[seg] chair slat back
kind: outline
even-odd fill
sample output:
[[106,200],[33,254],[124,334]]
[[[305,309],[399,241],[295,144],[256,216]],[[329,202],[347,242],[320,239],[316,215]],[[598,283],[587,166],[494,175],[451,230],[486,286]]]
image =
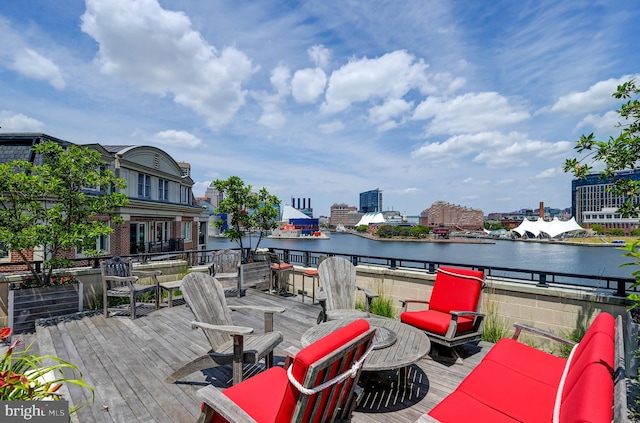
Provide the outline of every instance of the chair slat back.
[[237,273],[239,265],[241,261],[241,252],[237,250],[224,249],[226,250],[220,250],[214,253],[212,260],[213,267],[214,271],[214,275],[217,273]]
[[[183,279],[181,288],[185,301],[193,313],[196,321],[218,325],[231,325],[232,323],[230,312],[226,302],[224,291],[220,283],[214,278],[205,273],[193,272],[185,276]],[[222,334],[218,332],[204,329],[205,336],[207,337],[213,349],[225,343],[230,339],[228,334]]]
[[101,272],[102,278],[106,283],[109,290],[115,286],[123,285],[123,283],[116,282],[112,279],[107,278],[110,276],[127,277],[132,276],[133,272],[132,267],[132,262],[128,259],[115,256],[108,260],[101,261]]
[[[371,328],[366,320],[360,319],[338,330],[300,351],[296,356],[292,365],[293,376],[307,388],[314,388],[351,369],[353,365],[368,349],[373,339],[375,328]],[[281,407],[276,421],[308,422],[315,423],[333,422],[336,418],[341,420],[347,418],[351,412],[351,405],[355,395],[354,390],[360,375],[359,371],[355,378],[348,378],[342,382],[334,384],[318,393],[310,395],[301,394],[290,382],[285,402]]]
[[322,289],[326,292],[327,300],[327,310],[346,309],[355,309],[356,297],[356,270],[354,265],[346,259],[339,257],[328,257],[321,262],[318,267],[319,278]]
[[441,266],[438,270],[429,305],[430,309],[436,310],[447,313],[451,311],[478,311],[480,304],[480,298],[484,282],[484,272],[480,270],[475,270],[445,267]]

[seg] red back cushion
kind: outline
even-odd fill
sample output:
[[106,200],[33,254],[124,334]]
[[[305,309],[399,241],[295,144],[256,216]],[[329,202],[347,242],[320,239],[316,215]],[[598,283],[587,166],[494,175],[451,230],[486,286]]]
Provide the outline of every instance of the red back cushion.
[[479,270],[474,270],[444,267],[439,267],[429,305],[430,309],[448,313],[451,311],[477,311],[484,278],[484,272]]
[[612,410],[614,382],[613,377],[615,340],[615,318],[609,313],[601,312],[595,319],[576,348],[570,363],[562,393],[560,409],[560,422],[580,422],[584,421],[599,422],[610,422],[612,418]]
[[[303,349],[295,356],[292,372],[294,377],[302,384],[304,383],[309,366],[366,332],[369,328],[369,323],[363,319],[359,319],[324,337]],[[283,400],[276,422],[281,423],[290,422],[292,414],[301,393],[293,385],[289,383],[288,387]],[[359,358],[364,352],[363,347],[355,352],[356,357],[344,361],[341,366],[337,363],[326,370],[330,373],[328,379],[342,373],[351,367],[351,363]],[[310,404],[314,402],[320,394],[311,395]],[[306,414],[302,421],[309,422],[311,421],[309,416]],[[320,400],[325,403],[329,400],[323,396]],[[349,378],[344,383],[352,383],[353,379]],[[334,398],[331,406],[334,406],[338,398]],[[312,411],[311,406],[307,407],[309,413]],[[319,379],[315,386],[321,382]]]

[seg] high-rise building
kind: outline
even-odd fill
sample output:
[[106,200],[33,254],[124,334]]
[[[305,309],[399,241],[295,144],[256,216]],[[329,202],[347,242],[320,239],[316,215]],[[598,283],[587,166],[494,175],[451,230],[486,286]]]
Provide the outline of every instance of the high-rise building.
[[382,192],[378,187],[377,189],[364,192],[360,193],[360,205],[359,212],[363,213],[378,212],[382,212]]
[[[573,214],[577,222],[586,227],[596,224],[601,225],[606,229],[621,228],[627,233],[632,229],[637,229],[639,220],[637,216],[629,218],[623,218],[616,210],[623,205],[624,197],[614,195],[609,190],[615,182],[615,178],[601,178],[600,174],[594,173],[583,179],[573,179],[572,184],[572,189],[571,193]],[[640,181],[640,170],[627,170],[616,173],[616,179],[625,178]],[[634,202],[640,201],[637,197]]]
[[346,227],[352,227],[360,218],[362,214],[357,212],[357,206],[350,206],[344,203],[339,204],[335,203],[330,207],[330,214],[329,225],[334,226],[342,225]]

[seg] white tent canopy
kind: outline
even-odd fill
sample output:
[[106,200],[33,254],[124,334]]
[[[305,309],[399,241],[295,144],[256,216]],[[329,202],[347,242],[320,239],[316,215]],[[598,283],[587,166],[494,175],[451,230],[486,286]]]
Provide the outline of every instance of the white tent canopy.
[[379,212],[372,212],[368,213],[365,213],[360,220],[356,226],[364,225],[368,226],[370,224],[386,223],[383,213]]
[[538,237],[543,233],[552,238],[565,233],[585,230],[576,222],[574,217],[567,221],[561,221],[555,216],[551,222],[540,219],[533,221],[526,219],[517,227],[512,230],[516,232],[521,236],[524,236],[527,232],[531,233],[534,237]]

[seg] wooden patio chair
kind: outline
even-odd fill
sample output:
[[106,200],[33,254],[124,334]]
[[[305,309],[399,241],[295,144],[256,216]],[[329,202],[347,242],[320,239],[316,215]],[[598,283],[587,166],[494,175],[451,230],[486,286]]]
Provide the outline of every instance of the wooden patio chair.
[[[129,297],[130,305],[130,319],[136,319],[136,310],[137,296],[149,292],[155,292],[155,308],[158,309],[160,302],[160,284],[157,277],[163,273],[160,271],[134,271],[132,263],[130,259],[115,256],[110,259],[101,261],[101,274],[103,289],[103,294],[104,314],[107,319],[109,316],[109,308],[108,297]],[[154,284],[142,284],[138,283],[139,277],[152,277]]]
[[216,422],[232,422],[237,423],[252,422],[269,423],[282,422],[329,423],[337,421],[348,421],[357,404],[357,385],[362,369],[362,363],[371,349],[375,328],[371,328],[367,320],[359,319],[339,329],[287,358],[284,367],[274,367],[222,392],[210,385],[196,392],[204,401],[202,413],[198,422],[203,423]]
[[[479,312],[481,292],[484,286],[484,272],[480,270],[461,269],[440,266],[438,269],[432,293],[429,301],[413,300],[402,300],[402,309],[400,317],[401,322],[423,329],[433,343],[450,349],[456,363],[462,364],[462,358],[456,349],[464,344],[479,341],[482,335],[480,328],[485,315]],[[428,309],[409,311],[409,304],[419,304],[428,305]]]
[[[371,301],[379,295],[367,289],[356,285],[356,270],[354,265],[346,259],[338,257],[328,257],[319,264],[318,269],[320,288],[316,296],[322,308],[317,320],[318,323],[333,320],[351,318],[365,318],[369,316]],[[356,309],[356,291],[363,291],[366,299],[365,304],[365,311]]]
[[287,295],[287,290],[289,283],[289,276],[293,271],[294,267],[292,264],[281,261],[277,253],[271,252],[269,254],[270,265],[272,280],[271,282],[272,288],[276,293],[283,295]]
[[[273,332],[273,314],[285,312],[284,307],[228,306],[222,286],[215,278],[203,273],[194,272],[188,274],[183,280],[181,291],[187,304],[193,313],[196,320],[191,323],[193,329],[198,328],[202,329],[212,348],[209,352],[183,365],[166,378],[166,382],[172,383],[194,372],[220,365],[233,364],[233,384],[242,382],[243,368],[244,363],[254,364],[265,358],[265,368],[273,367],[273,350],[283,339],[282,332]],[[233,325],[230,310],[245,310],[249,309],[264,312],[264,333],[252,335],[253,328]]]
[[224,288],[225,294],[227,296],[234,296],[239,297],[244,295],[244,294],[239,284],[239,268],[241,261],[241,252],[238,250],[225,249],[223,250],[219,250],[214,253],[212,259],[212,263],[210,267],[210,274],[218,280]]

